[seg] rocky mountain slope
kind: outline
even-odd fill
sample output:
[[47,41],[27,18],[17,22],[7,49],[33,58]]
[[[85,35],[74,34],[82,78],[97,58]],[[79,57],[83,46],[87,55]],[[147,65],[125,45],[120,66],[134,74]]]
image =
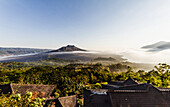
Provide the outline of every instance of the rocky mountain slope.
[[86,51],[88,50],[81,49],[73,45],[69,45],[62,47],[56,50],[49,51],[52,52],[66,52],[79,51]]

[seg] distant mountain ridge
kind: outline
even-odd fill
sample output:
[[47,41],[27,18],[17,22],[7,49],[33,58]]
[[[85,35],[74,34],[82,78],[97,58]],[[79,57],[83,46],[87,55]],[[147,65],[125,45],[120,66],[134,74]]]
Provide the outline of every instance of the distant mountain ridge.
[[148,52],[159,52],[165,50],[170,49],[170,42],[162,41],[149,45],[147,45],[142,47],[143,49],[147,49]]
[[0,56],[4,56],[15,55],[27,54],[34,53],[39,53],[44,52],[51,51],[51,49],[43,49],[29,48],[6,48],[0,47]]
[[66,45],[68,46],[64,46],[56,50],[47,49],[43,49],[29,48],[11,48],[13,47],[9,48],[6,48],[0,47],[0,56],[4,56],[17,55],[27,54],[36,53],[42,53],[46,52],[44,53],[57,52],[66,52],[81,51],[86,51],[88,50],[81,49],[73,45]]
[[56,50],[49,51],[52,52],[66,52],[79,51],[86,51],[88,50],[81,49],[73,45],[66,45],[68,46],[64,46]]

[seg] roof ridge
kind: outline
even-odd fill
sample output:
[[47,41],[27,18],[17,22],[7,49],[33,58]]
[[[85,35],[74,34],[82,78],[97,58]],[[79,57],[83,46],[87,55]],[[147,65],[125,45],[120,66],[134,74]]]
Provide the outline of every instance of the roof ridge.
[[72,95],[70,96],[58,97],[58,99],[64,99],[70,97],[75,97],[77,95]]
[[122,87],[127,87],[136,86],[145,85],[149,85],[146,83],[143,83],[139,84],[134,84],[123,86],[119,86]]
[[149,84],[159,91],[168,91],[166,90],[170,91],[170,88],[162,88],[161,90],[161,87],[156,87],[151,84]]
[[131,80],[134,82],[139,83],[137,82],[133,79],[129,77],[129,78],[124,81],[123,84],[128,81]]
[[148,92],[148,90],[111,90],[113,91],[108,91],[111,92]]
[[[124,86],[120,87],[117,89],[109,89],[108,93],[109,92],[148,92],[149,90],[149,88],[150,84],[146,83],[142,83],[144,84],[136,84],[128,86]],[[122,89],[120,88],[132,87],[137,86],[141,86],[142,85],[147,85],[146,89]]]
[[22,84],[10,83],[10,85],[25,85],[36,86],[36,85],[41,86],[57,86],[55,85],[49,85],[37,84]]

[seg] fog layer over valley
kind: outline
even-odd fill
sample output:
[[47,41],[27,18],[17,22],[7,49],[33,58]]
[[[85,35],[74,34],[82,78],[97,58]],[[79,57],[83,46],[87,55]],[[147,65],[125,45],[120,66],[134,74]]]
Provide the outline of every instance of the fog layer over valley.
[[159,63],[165,63],[170,64],[170,42],[161,41],[153,44],[147,45],[145,45],[138,49],[128,49],[118,53],[123,56],[123,58],[129,59],[127,60],[131,62],[140,63],[153,64],[155,65]]
[[3,62],[9,62],[13,61],[18,62],[30,62],[42,60],[47,59],[54,58],[58,58],[70,60],[74,60],[89,61],[95,58],[100,57],[107,57],[111,56],[116,58],[116,60],[121,62],[121,61],[125,60],[119,55],[117,55],[111,54],[113,55],[107,54],[105,54],[96,52],[92,52],[88,51],[88,52],[79,51],[76,51],[72,52],[50,52],[38,53],[24,54],[18,55],[2,56],[0,57],[0,61]]
[[[147,71],[153,69],[153,66],[155,65],[149,64],[139,63],[135,63],[127,62],[126,59],[122,58],[122,56],[120,55],[113,54],[109,54],[97,52],[88,51],[84,52],[80,51],[76,51],[72,52],[58,52],[42,53],[38,53],[24,54],[20,55],[2,56],[0,58],[0,62],[21,62],[33,64],[40,65],[65,65],[75,63],[93,64],[100,63],[106,65],[116,64],[121,63],[121,64],[133,67],[134,70],[137,71],[142,69]],[[127,68],[123,69],[117,69],[116,71],[124,72],[127,71]]]

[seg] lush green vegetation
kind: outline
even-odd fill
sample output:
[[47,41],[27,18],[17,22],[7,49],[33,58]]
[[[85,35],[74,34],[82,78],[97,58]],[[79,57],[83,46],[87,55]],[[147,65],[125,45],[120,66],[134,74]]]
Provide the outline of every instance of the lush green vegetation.
[[[118,64],[107,66],[105,66],[101,64],[72,64],[61,66],[39,66],[23,63],[15,62],[11,62],[9,63],[0,63],[0,84],[13,83],[35,84],[51,84],[56,85],[56,90],[55,94],[57,97],[60,96],[65,96],[72,95],[76,94],[79,98],[82,98],[84,88],[100,88],[102,83],[105,84],[106,82],[113,81],[120,81],[128,79],[130,77],[142,83],[150,83],[156,86],[161,87],[170,87],[170,72],[169,74],[170,69],[170,65],[164,64],[160,64],[157,66],[152,70],[148,72],[146,72],[143,70],[139,70],[138,72],[134,72],[132,68],[129,66]],[[111,69],[121,69],[126,67],[127,71],[128,72],[110,72],[115,70],[109,70]]]
[[44,98],[34,98],[33,94],[31,93],[33,92],[28,92],[23,96],[22,96],[19,94],[9,95],[11,96],[4,95],[0,96],[0,107],[43,107],[44,104],[45,106]]

